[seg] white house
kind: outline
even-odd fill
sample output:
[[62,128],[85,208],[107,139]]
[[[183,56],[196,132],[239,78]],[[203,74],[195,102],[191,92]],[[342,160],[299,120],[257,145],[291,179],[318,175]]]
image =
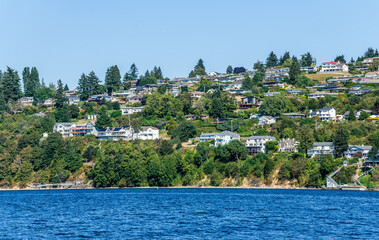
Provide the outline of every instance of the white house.
[[224,131],[218,134],[217,135],[215,139],[215,146],[217,147],[219,145],[225,145],[229,143],[233,140],[240,140],[240,135],[229,131]]
[[200,135],[200,141],[202,141],[202,142],[214,140],[215,141],[214,144],[217,148],[218,145],[225,145],[229,143],[233,140],[240,140],[240,135],[229,131],[223,131],[225,132],[217,133],[204,133]]
[[57,132],[61,133],[63,137],[69,137],[73,136],[71,129],[76,127],[76,123],[62,122],[60,123],[56,123],[53,128],[53,132]]
[[276,138],[271,136],[252,136],[246,139],[246,141],[245,146],[247,147],[249,156],[250,155],[253,155],[260,152],[264,153],[266,152],[265,143],[269,141],[276,141]]
[[324,107],[326,108],[317,109],[319,110],[312,112],[314,111],[310,110],[309,118],[318,117],[319,117],[321,121],[328,121],[332,120],[335,121],[336,119],[336,111],[334,108],[328,107]]
[[272,124],[276,122],[276,119],[274,117],[268,116],[263,116],[259,118],[259,122],[258,125],[263,126],[267,124]]
[[18,102],[22,107],[31,106],[32,106],[34,99],[33,97],[23,97],[19,99]]
[[142,126],[139,132],[133,134],[133,139],[146,140],[152,140],[159,139],[159,131],[157,128],[149,126]]
[[348,70],[349,70],[347,65],[338,61],[339,62],[326,62],[322,63],[322,67],[320,72],[348,72]]
[[334,153],[334,143],[332,142],[315,142],[314,144],[313,142],[312,148],[308,150],[307,155],[312,157],[325,155],[329,154],[333,155]]
[[72,96],[68,96],[68,101],[69,105],[76,104],[74,105],[78,105],[79,101],[80,101],[80,97],[77,95],[70,95]]
[[316,72],[318,71],[318,67],[314,66],[309,66],[307,67],[301,67],[300,70],[302,72],[308,72],[306,73],[311,72]]
[[283,139],[279,141],[279,151],[282,152],[297,152],[297,145],[300,143],[293,138],[292,139],[288,138],[289,139]]
[[133,114],[138,112],[142,112],[144,108],[143,106],[139,107],[133,107],[121,106],[120,108],[122,112],[122,115],[126,115]]
[[344,156],[349,159],[350,158],[357,157],[361,159],[367,159],[369,153],[372,148],[372,146],[368,146],[360,145],[362,146],[356,145],[349,145],[349,149],[344,152]]

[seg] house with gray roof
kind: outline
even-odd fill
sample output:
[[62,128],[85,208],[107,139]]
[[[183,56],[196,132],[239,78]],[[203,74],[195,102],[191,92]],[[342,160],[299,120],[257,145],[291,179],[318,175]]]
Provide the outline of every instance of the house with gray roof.
[[263,135],[264,136],[252,136],[246,139],[245,147],[246,146],[248,150],[248,155],[254,155],[260,152],[263,153],[267,152],[266,151],[265,144],[269,141],[276,141],[276,139],[275,137]]
[[234,140],[240,140],[240,135],[232,132],[230,131],[224,131],[220,133],[204,133],[200,135],[200,141],[204,142],[214,140],[214,144],[217,148],[218,145],[225,145],[229,143]]
[[369,153],[372,148],[372,146],[358,145],[349,145],[349,148],[344,152],[344,156],[349,159],[350,158],[357,157],[360,159],[367,159]]
[[334,143],[332,142],[314,142],[312,146],[307,152],[307,155],[311,157],[327,155],[334,155]]

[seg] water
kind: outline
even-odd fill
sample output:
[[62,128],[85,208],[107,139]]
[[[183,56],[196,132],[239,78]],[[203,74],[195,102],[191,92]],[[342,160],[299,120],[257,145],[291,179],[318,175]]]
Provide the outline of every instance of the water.
[[379,192],[328,191],[308,190],[267,190],[245,189],[113,189],[109,190],[80,190],[10,191],[0,192],[0,239],[80,239],[84,238],[99,239],[283,239],[379,239],[378,225],[379,213],[378,202]]

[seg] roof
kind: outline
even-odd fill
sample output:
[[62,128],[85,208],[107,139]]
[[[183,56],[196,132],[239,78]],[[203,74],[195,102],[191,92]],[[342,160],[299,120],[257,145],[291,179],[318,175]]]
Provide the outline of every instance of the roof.
[[275,137],[266,135],[263,135],[259,136],[252,136],[246,139],[248,140],[263,139],[261,138],[266,139],[274,140],[275,142],[276,138]]
[[153,130],[157,130],[159,129],[151,126],[141,126],[141,129],[144,130],[148,130],[149,128]]
[[258,120],[262,120],[260,119],[265,120],[263,119],[270,120],[275,120],[275,118],[271,116],[263,116]]
[[321,111],[328,111],[333,109],[335,108],[329,107],[325,107],[318,110]]
[[75,125],[75,123],[65,122],[59,122],[61,123],[57,123],[53,126],[63,125],[64,126],[70,126]]
[[220,137],[221,135],[230,136],[234,138],[238,138],[241,136],[238,134],[234,133],[230,131],[224,131],[218,134]]
[[315,146],[334,146],[334,143],[332,142],[316,142],[312,144]]
[[355,148],[353,147],[358,148],[364,150],[371,150],[372,148],[372,146],[358,145],[349,145],[349,150],[351,148]]

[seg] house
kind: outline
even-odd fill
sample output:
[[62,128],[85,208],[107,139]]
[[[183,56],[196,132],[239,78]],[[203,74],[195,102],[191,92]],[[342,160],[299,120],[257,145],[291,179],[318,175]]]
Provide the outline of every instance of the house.
[[229,131],[224,131],[222,132],[217,134],[216,138],[215,139],[215,145],[216,147],[220,145],[222,146],[227,144],[231,142],[233,140],[240,140],[240,135]]
[[[355,111],[354,114],[356,119],[358,119],[363,111],[364,112],[365,112],[371,115],[372,111],[371,110],[367,110],[361,109],[362,110]],[[348,117],[350,113],[350,111],[346,111],[343,116],[343,118],[348,118]]]
[[73,105],[72,104],[78,105],[78,104],[80,100],[80,96],[78,95],[70,95],[72,96],[68,96],[68,101],[69,105]]
[[334,153],[334,143],[332,142],[314,142],[312,146],[307,152],[307,155],[312,157],[319,156],[317,157],[330,154],[333,155]]
[[328,121],[332,120],[335,121],[336,119],[336,111],[334,108],[328,107],[324,107],[326,108],[317,109],[319,110],[315,111],[310,110],[309,117],[309,118],[318,117],[322,121]]
[[306,114],[298,113],[283,113],[280,115],[284,117],[297,118],[305,118],[306,116]]
[[349,81],[355,82],[359,81],[360,77],[361,76],[353,76],[355,77],[349,76],[342,76],[340,77],[335,77],[331,79],[328,79],[327,82],[330,83],[345,83]]
[[379,57],[370,57],[372,58],[367,58],[362,61],[363,64],[368,67],[370,65],[376,60],[379,60]]
[[46,99],[43,104],[43,105],[47,106],[51,106],[54,105],[55,101],[53,99],[49,98],[50,99]]
[[73,90],[68,90],[63,92],[63,94],[67,97],[74,95],[79,92],[75,89]]
[[23,97],[19,99],[18,98],[18,102],[22,107],[31,106],[32,106],[34,99],[33,97]]
[[190,92],[191,97],[194,99],[199,99],[206,93],[202,92]]
[[253,107],[254,105],[255,107],[260,105],[261,103],[261,101],[255,97],[249,96],[251,97],[245,97],[241,98],[240,108],[243,109],[248,109]]
[[138,132],[133,134],[133,140],[137,140],[135,139],[142,140],[152,140],[159,139],[159,131],[157,128],[149,126],[142,126],[140,130]]
[[338,61],[336,62],[326,62],[322,63],[321,70],[320,72],[348,72],[349,69],[347,65]]
[[104,99],[105,102],[108,102],[112,100],[112,97],[107,95],[108,94],[96,94],[98,95],[93,95],[89,97],[88,102],[97,102],[99,103]]
[[76,124],[76,126],[72,127],[71,128],[71,135],[74,136],[84,136],[88,134],[93,134],[93,130],[95,129],[95,123],[91,121],[86,122],[88,123],[82,124]]
[[307,67],[301,67],[300,70],[302,72],[307,72],[305,73],[312,72],[316,72],[318,71],[318,67],[314,66],[309,66]]
[[230,83],[229,88],[230,89],[238,90],[242,88],[242,80],[238,80],[234,81],[231,85]]
[[297,145],[300,143],[293,138],[292,139],[288,138],[289,139],[283,139],[279,141],[279,151],[282,152],[297,152]]
[[263,126],[267,124],[270,124],[268,125],[275,123],[276,121],[277,120],[273,117],[269,116],[263,116],[259,118],[259,122],[258,124],[259,126]]
[[270,92],[262,94],[265,96],[269,96],[280,95],[280,92]]
[[219,145],[223,146],[229,143],[233,140],[240,140],[240,135],[229,131],[223,131],[225,132],[217,133],[204,133],[200,135],[200,141],[204,142],[214,140],[214,145],[217,147]]
[[379,79],[379,72],[369,72],[365,74],[365,78],[368,79]]
[[276,141],[276,138],[271,136],[252,136],[246,139],[245,147],[246,146],[248,150],[248,155],[254,155],[261,152],[261,153],[265,153],[266,151],[265,144],[269,141]]
[[365,160],[363,164],[363,166],[369,167],[373,167],[378,168],[379,166],[379,150],[376,155],[374,157],[370,157],[366,159]]
[[295,95],[302,94],[303,90],[301,89],[287,89],[287,94]]
[[360,159],[367,159],[369,153],[372,148],[372,146],[356,145],[349,145],[349,149],[344,152],[344,156],[349,159],[350,158],[357,157]]
[[356,89],[351,89],[350,87],[349,93],[352,94],[358,95],[362,95],[364,94],[372,91],[372,89],[360,89],[362,88]]
[[107,127],[102,129],[98,128],[95,127],[92,132],[92,134],[94,134],[98,140],[108,140],[110,139],[115,141],[122,140],[131,140],[132,134],[132,129],[128,126],[124,126],[120,127],[114,128]]
[[60,123],[56,123],[53,128],[53,132],[57,132],[61,133],[63,137],[69,137],[73,136],[71,129],[76,127],[76,123],[62,122]]
[[316,93],[312,93],[308,95],[310,99],[317,99],[322,98],[328,95],[331,96],[336,96],[339,94],[337,93],[321,92],[314,92]]
[[121,106],[120,108],[122,112],[122,115],[127,115],[136,113],[141,112],[142,112],[144,108],[143,106],[139,107],[133,107]]

